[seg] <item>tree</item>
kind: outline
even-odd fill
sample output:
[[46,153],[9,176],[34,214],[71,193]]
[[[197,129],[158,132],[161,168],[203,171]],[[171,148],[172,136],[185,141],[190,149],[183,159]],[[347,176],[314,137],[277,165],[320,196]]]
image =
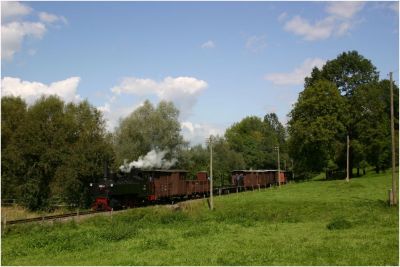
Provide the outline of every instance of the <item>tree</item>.
[[[390,82],[384,79],[383,81],[370,83],[357,88],[354,93],[354,111],[356,124],[354,130],[359,139],[356,143],[358,146],[363,148],[364,156],[359,159],[356,163],[360,163],[365,159],[370,165],[374,166],[377,172],[390,167],[391,158],[390,154],[391,150],[390,127]],[[394,84],[394,95],[396,100],[395,105],[395,119],[398,128],[398,88]]]
[[16,175],[20,165],[20,160],[18,155],[18,151],[15,151],[15,147],[10,147],[9,144],[12,143],[16,132],[20,126],[24,124],[27,111],[27,105],[20,97],[3,97],[1,100],[1,150],[2,158],[1,175],[2,183],[1,192],[3,199],[16,198],[17,196],[18,176]]
[[320,80],[309,86],[300,94],[297,102],[289,115],[288,130],[290,135],[289,142],[289,149],[291,157],[294,160],[296,173],[305,175],[309,172],[319,172],[323,170],[327,167],[330,160],[335,158],[335,147],[337,138],[343,138],[344,126],[342,122],[342,111],[345,106],[344,101],[336,87],[333,83],[325,80]]
[[[13,183],[2,183],[2,191],[9,192],[13,188],[13,195],[21,201],[27,207],[32,210],[48,208],[52,198],[62,198],[67,204],[86,205],[89,196],[86,190],[90,181],[96,181],[102,176],[103,164],[104,159],[113,160],[113,152],[110,140],[107,136],[101,113],[95,108],[85,101],[78,104],[66,104],[56,96],[41,98],[28,108],[23,121],[13,134],[12,138],[8,142],[2,156],[2,166],[7,167],[1,171],[7,177],[13,177]],[[25,103],[19,105],[24,107]]]
[[[213,174],[215,182],[214,185],[230,182],[230,174],[232,170],[244,168],[244,160],[242,154],[239,153],[232,150],[228,144],[225,138],[218,136],[213,136]],[[201,145],[196,145],[182,152],[178,167],[189,170],[189,177],[194,177],[200,171],[207,171],[209,174],[210,166],[210,152],[208,148],[205,148]]]
[[66,124],[63,117],[64,104],[58,97],[50,97],[46,98],[42,97],[33,105],[28,108],[25,123],[19,127],[15,135],[14,142],[8,146],[20,157],[18,160],[21,164],[17,173],[20,180],[19,187],[20,197],[23,203],[30,209],[36,209],[48,206],[48,202],[50,197],[50,190],[49,185],[51,180],[55,173],[57,166],[61,164],[63,160],[63,154],[65,154],[68,148],[65,144],[65,140],[68,135],[68,129],[71,129],[70,124]]
[[222,137],[217,136],[213,138],[213,172],[215,183],[213,184],[226,184],[226,182],[230,183],[230,174],[232,170],[239,169],[243,169],[245,165],[244,159],[241,153],[239,153],[231,149],[229,145],[226,140]]
[[[280,153],[280,158],[281,162],[288,161],[290,160],[288,153],[287,142],[287,136],[285,127],[281,124],[279,120],[277,115],[274,113],[269,113],[264,116],[264,123],[267,125],[268,131],[272,133],[272,136],[269,137],[270,139],[274,140],[279,147]],[[273,135],[274,135],[276,136],[274,138]],[[283,169],[282,167],[281,165],[281,169]]]
[[245,168],[259,169],[270,168],[276,168],[276,162],[275,157],[273,154],[273,149],[278,142],[277,137],[273,130],[259,118],[255,116],[247,117],[238,123],[236,123],[226,130],[225,137],[230,148],[234,151],[242,154],[245,162]]
[[[359,137],[355,131],[358,115],[356,114],[357,110],[355,99],[353,96],[359,86],[378,82],[379,77],[379,73],[371,62],[371,61],[365,58],[356,51],[350,51],[348,52],[344,52],[335,59],[326,62],[322,69],[314,68],[310,77],[305,77],[305,87],[310,86],[321,80],[326,80],[334,83],[345,99],[345,106],[342,118],[342,122],[346,127],[347,135],[349,135],[350,141],[350,177],[352,174],[353,166],[358,166],[363,156],[356,153],[363,153],[364,150],[359,145]],[[340,153],[346,154],[346,146],[343,146],[343,150]],[[340,162],[336,162],[343,168],[346,167]]]
[[111,140],[111,136],[106,133],[104,120],[100,111],[90,105],[86,100],[77,104],[69,103],[65,109],[65,118],[72,121],[69,137],[66,141],[69,145],[69,150],[61,165],[57,169],[52,182],[51,187],[53,195],[59,196],[68,203],[80,206],[87,206],[90,202],[90,196],[87,188],[90,182],[96,182],[103,177],[103,165],[106,163],[113,163],[115,158]]
[[305,88],[306,88],[318,81],[324,79],[333,82],[343,95],[347,97],[351,97],[355,89],[360,85],[367,84],[371,82],[377,82],[379,78],[379,74],[371,61],[365,58],[356,51],[351,51],[347,52],[342,52],[336,59],[327,61],[320,71],[316,66],[313,70],[310,77],[305,77]]
[[134,160],[154,149],[166,150],[169,152],[166,157],[176,157],[179,151],[185,143],[180,133],[181,128],[178,120],[179,112],[175,107],[172,102],[161,101],[155,109],[147,99],[142,106],[137,109],[121,121],[115,132],[114,145],[118,164],[120,164],[126,159],[130,161]]

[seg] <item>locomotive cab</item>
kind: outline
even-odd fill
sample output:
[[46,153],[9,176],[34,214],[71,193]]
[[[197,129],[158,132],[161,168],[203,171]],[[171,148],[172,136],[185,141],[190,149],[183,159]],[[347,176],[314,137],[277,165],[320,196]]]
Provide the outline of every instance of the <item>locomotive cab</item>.
[[117,173],[110,173],[109,179],[105,178],[101,181],[97,183],[91,183],[90,185],[94,201],[92,205],[92,210],[107,210],[107,211],[131,207],[135,206],[146,198],[148,194],[149,182],[140,170],[132,168],[129,172],[118,171]]

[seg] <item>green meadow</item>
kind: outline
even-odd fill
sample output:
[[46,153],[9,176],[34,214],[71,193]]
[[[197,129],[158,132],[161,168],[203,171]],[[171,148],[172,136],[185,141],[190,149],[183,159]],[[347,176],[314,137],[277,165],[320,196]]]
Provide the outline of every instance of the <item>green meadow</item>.
[[291,183],[280,187],[230,194],[215,198],[215,211],[209,211],[206,200],[200,199],[179,203],[179,209],[168,206],[156,206],[134,209],[116,213],[111,216],[96,216],[78,221],[9,226],[2,234],[2,265],[399,265],[399,224],[398,209],[387,206],[387,192],[391,184],[390,172],[383,174],[370,173],[365,176],[353,179],[348,183],[342,180],[327,181],[323,179],[297,183]]

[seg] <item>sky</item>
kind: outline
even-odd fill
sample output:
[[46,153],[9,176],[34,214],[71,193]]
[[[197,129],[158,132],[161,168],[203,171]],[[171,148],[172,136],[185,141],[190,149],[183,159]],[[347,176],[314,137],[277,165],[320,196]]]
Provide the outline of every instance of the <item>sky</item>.
[[78,102],[86,99],[102,111],[109,131],[113,131],[120,119],[126,117],[148,98],[155,106],[162,100],[172,101],[180,111],[180,121],[184,138],[192,144],[204,144],[205,138],[211,134],[223,135],[226,129],[247,116],[258,116],[262,118],[268,113],[275,112],[284,125],[288,120],[288,114],[304,87],[304,78],[309,75],[313,67],[322,67],[326,61],[334,59],[342,52],[356,50],[376,66],[381,79],[387,79],[389,72],[394,71],[394,79],[398,85],[399,61],[399,11],[398,2],[1,2],[1,87],[2,95],[22,96],[30,105],[42,95],[56,94],[66,101]]

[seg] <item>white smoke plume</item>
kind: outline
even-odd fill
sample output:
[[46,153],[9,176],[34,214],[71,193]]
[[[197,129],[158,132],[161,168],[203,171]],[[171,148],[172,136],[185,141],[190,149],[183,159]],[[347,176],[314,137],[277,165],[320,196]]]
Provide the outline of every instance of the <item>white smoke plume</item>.
[[168,169],[174,165],[177,161],[177,159],[166,160],[164,157],[167,153],[167,151],[160,151],[156,149],[149,151],[145,156],[140,156],[138,160],[137,161],[133,161],[127,164],[120,166],[120,170],[124,172],[130,172],[131,168],[133,167],[145,169],[156,168]]

